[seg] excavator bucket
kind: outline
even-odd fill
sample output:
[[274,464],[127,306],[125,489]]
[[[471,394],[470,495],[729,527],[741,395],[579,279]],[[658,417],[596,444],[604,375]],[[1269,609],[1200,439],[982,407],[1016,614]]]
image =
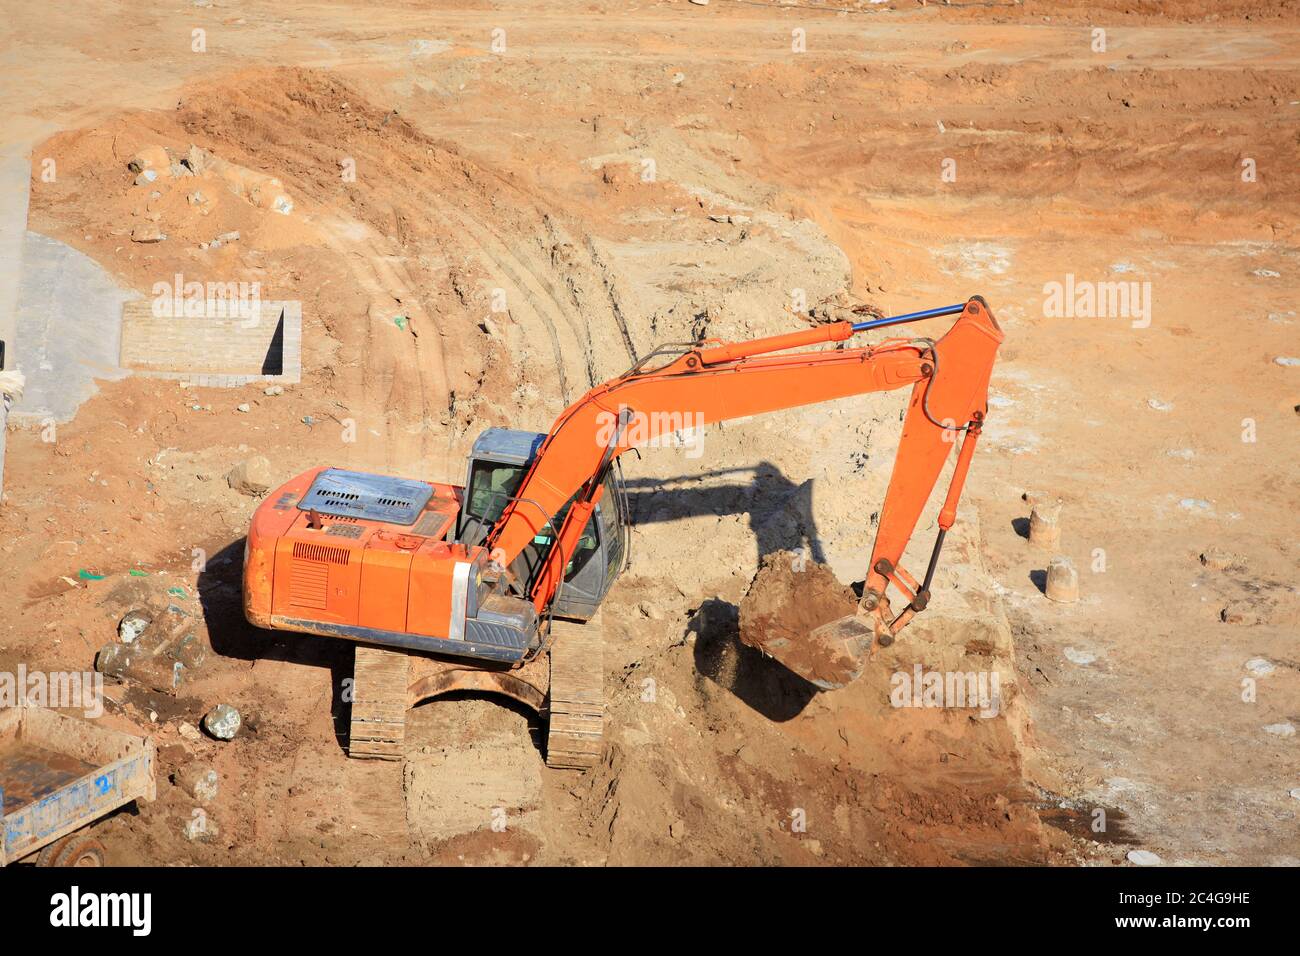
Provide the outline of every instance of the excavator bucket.
[[873,618],[859,611],[857,597],[851,589],[841,584],[827,567],[786,551],[767,556],[740,607],[740,639],[824,691],[838,689],[857,679],[865,669],[873,644]]
[[873,639],[873,631],[868,619],[857,615],[849,615],[819,626],[803,637],[797,639],[779,638],[758,646],[761,650],[801,677],[823,690],[835,690],[843,687],[860,677],[869,660]]

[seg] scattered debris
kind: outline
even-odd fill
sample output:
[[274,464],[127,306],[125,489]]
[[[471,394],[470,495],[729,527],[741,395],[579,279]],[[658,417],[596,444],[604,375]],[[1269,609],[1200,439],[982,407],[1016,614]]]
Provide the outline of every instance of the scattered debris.
[[200,243],[200,248],[205,250],[212,249],[218,249],[226,244],[240,240],[240,233],[237,231],[230,231],[219,235],[209,242]]
[[250,496],[259,496],[266,493],[271,488],[272,480],[270,463],[264,456],[258,455],[246,459],[235,466],[227,475],[228,486],[242,494]]
[[219,829],[214,821],[205,813],[200,811],[193,815],[185,822],[182,831],[187,840],[194,842],[208,842],[214,840],[219,834]]
[[144,244],[160,242],[166,240],[166,235],[162,233],[157,223],[151,222],[144,222],[133,227],[131,234],[131,241]]
[[1200,554],[1199,559],[1201,564],[1213,570],[1222,571],[1245,571],[1247,566],[1245,558],[1241,555],[1227,550],[1217,546],[1213,546]]
[[206,764],[194,762],[185,765],[173,775],[173,782],[187,794],[202,803],[210,803],[217,798],[219,783],[218,775],[214,769]]
[[1267,623],[1267,615],[1265,610],[1252,602],[1244,601],[1231,603],[1220,610],[1220,620],[1224,623],[1246,626],[1255,626]]
[[642,601],[637,608],[638,612],[644,617],[653,620],[662,620],[664,617],[664,613],[656,604],[646,601]]
[[1254,658],[1245,662],[1245,668],[1252,676],[1259,677],[1266,677],[1274,673],[1276,668],[1271,662],[1264,658]]
[[191,144],[186,155],[180,162],[195,175],[200,176],[207,172],[211,161],[211,154],[196,145]]
[[122,617],[118,627],[119,639],[124,644],[131,644],[146,630],[152,621],[152,617],[147,611],[139,610],[132,610]]
[[207,658],[207,648],[191,616],[175,605],[169,605],[162,613],[151,617],[139,610],[128,613],[119,626],[119,635],[123,636],[122,627],[129,619],[134,637],[128,642],[107,644],[97,653],[95,667],[106,675],[135,682],[154,690],[174,695],[190,673],[202,665]]
[[227,704],[219,704],[206,715],[203,722],[205,728],[216,738],[227,741],[232,740],[240,731],[242,724],[242,719],[238,710]]
[[1161,858],[1153,852],[1145,850],[1130,850],[1127,855],[1127,860],[1137,866],[1158,866],[1162,864]]
[[127,164],[127,168],[132,172],[138,174],[148,170],[169,169],[172,161],[165,147],[155,145],[146,147],[135,154]]

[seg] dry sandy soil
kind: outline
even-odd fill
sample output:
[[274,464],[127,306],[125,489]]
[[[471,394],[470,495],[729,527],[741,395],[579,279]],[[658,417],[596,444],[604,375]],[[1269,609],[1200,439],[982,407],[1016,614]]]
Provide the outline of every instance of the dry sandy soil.
[[[116,861],[143,863],[1121,863],[1138,846],[1171,863],[1300,864],[1300,667],[1295,500],[1300,399],[1296,306],[1300,201],[1300,20],[1296,3],[1091,0],[997,4],[557,3],[171,1],[52,6],[4,2],[0,145],[33,157],[29,228],[75,246],[140,294],[171,278],[261,281],[263,296],[303,302],[304,382],[276,396],[136,378],[106,383],[69,423],[11,432],[0,532],[0,668],[86,669],[130,604],[179,586],[214,652],[178,698],[110,684],[106,724],[155,736],[164,776],[197,757],[220,772],[216,838],[192,843],[180,833],[195,804],[177,787],[97,828]],[[636,522],[633,563],[605,606],[610,719],[604,763],[584,776],[542,766],[535,718],[482,698],[440,699],[415,710],[405,764],[373,765],[345,758],[347,644],[248,628],[238,607],[241,538],[256,501],[226,487],[232,464],[260,452],[280,480],[319,462],[459,482],[469,443],[488,424],[545,429],[565,404],[664,340],[749,337],[806,326],[794,289],[818,315],[864,302],[889,314],[985,296],[1006,331],[989,418],[933,606],[858,684],[822,695],[737,641],[738,608],[763,556],[801,549],[847,583],[861,580],[898,433],[898,392],[713,428],[696,458],[666,447],[626,462]],[[188,202],[189,182],[137,188],[126,161],[147,145],[202,150],[281,180],[295,207],[283,217],[216,188],[210,209]],[[890,707],[890,674],[916,666],[999,673],[999,713]],[[1062,551],[1080,568],[1082,600],[1055,605],[1040,590],[1048,554],[1029,545],[1024,526],[1034,496],[1064,499]],[[1150,283],[1150,317],[1053,315],[1046,286],[1069,281]],[[251,725],[231,744],[180,733],[222,700],[241,707]],[[933,514],[919,526],[910,563],[924,562]],[[166,242],[131,242],[142,222],[157,222]],[[235,228],[240,242],[199,246]]]

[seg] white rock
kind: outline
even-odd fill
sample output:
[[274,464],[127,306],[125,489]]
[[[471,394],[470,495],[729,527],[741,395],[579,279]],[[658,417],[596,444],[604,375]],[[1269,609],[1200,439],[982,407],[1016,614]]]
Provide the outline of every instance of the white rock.
[[151,622],[150,616],[142,611],[134,610],[127,613],[120,621],[118,630],[120,639],[123,644],[131,644],[144,632]]
[[215,839],[218,835],[218,826],[210,819],[206,813],[199,813],[187,819],[182,831],[187,840],[194,842],[206,842]]
[[1096,661],[1096,655],[1092,653],[1075,649],[1076,648],[1068,647],[1064,649],[1064,656],[1071,662],[1077,665],[1086,666]]
[[1255,658],[1246,662],[1245,668],[1252,676],[1263,677],[1270,675],[1275,671],[1274,665],[1266,659],[1262,658]]
[[204,725],[211,734],[221,740],[232,740],[238,733],[242,724],[242,719],[237,709],[227,704],[219,704],[210,711],[204,718]]
[[1300,366],[1300,358],[1284,356],[1275,357],[1275,363],[1281,366],[1293,367],[1294,366]]
[[1264,732],[1281,737],[1287,738],[1295,736],[1296,731],[1294,725],[1289,722],[1284,722],[1280,723],[1267,725],[1262,728]]
[[1156,866],[1161,865],[1162,861],[1158,855],[1150,851],[1144,850],[1133,850],[1128,852],[1127,859],[1136,866]]

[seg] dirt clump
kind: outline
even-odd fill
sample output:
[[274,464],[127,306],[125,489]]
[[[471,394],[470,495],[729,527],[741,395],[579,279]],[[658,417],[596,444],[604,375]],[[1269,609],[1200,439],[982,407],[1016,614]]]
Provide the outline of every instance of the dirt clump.
[[860,673],[859,655],[847,645],[856,643],[831,637],[821,641],[813,635],[821,626],[856,614],[859,605],[852,589],[841,584],[829,567],[793,552],[781,551],[765,557],[747,595],[739,607],[740,641],[777,659],[809,681],[826,690],[842,686],[846,675]]

